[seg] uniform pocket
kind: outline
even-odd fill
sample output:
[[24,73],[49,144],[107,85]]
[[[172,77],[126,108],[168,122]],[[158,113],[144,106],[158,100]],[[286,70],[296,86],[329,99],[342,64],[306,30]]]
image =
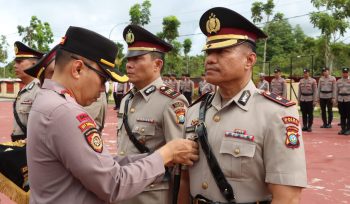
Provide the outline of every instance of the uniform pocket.
[[250,163],[253,163],[253,159],[255,152],[256,148],[256,144],[252,143],[250,144],[241,142],[236,139],[224,139],[221,144],[220,149],[220,158],[219,162],[223,171],[226,176],[236,179],[246,179],[245,173],[250,167]]
[[149,138],[155,135],[155,125],[153,124],[146,124],[142,122],[137,122],[134,126],[132,130],[133,133],[137,133],[135,134],[139,136],[138,137],[137,139],[142,143],[146,143],[146,142],[151,139]]

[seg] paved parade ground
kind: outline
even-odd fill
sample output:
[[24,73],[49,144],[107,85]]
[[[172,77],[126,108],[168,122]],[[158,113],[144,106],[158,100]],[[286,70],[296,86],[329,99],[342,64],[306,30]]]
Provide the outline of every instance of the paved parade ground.
[[[315,118],[313,132],[309,133],[307,132],[303,134],[305,143],[308,175],[308,188],[303,191],[301,202],[303,204],[341,204],[350,203],[350,136],[342,136],[336,135],[340,128],[337,126],[338,118],[333,121],[333,128],[327,129],[323,129],[319,128],[321,124],[320,118]],[[117,114],[113,109],[113,105],[109,104],[107,117],[105,127],[103,134],[104,144],[112,154],[116,154],[116,136],[115,136],[117,121]],[[0,101],[0,142],[10,141],[10,136],[12,129],[13,118],[11,101]],[[1,193],[0,196],[0,204],[14,203]]]

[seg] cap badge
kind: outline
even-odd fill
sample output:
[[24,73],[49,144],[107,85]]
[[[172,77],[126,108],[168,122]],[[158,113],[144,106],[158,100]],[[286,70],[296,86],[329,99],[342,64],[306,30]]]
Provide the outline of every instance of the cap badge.
[[130,29],[129,29],[128,33],[126,35],[126,42],[129,44],[133,43],[135,38],[134,35]]
[[15,44],[14,49],[14,51],[17,56],[18,53],[18,48]]
[[212,13],[211,14],[209,17],[209,19],[206,24],[206,29],[209,34],[214,33],[215,33],[220,30],[220,20],[214,16],[216,15]]

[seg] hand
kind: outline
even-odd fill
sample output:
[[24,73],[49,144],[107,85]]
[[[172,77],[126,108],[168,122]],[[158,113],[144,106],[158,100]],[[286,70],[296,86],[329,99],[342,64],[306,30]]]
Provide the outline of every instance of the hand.
[[174,163],[187,165],[192,166],[194,161],[198,161],[199,155],[198,144],[195,142],[190,140],[182,139],[176,139],[169,142],[156,151],[159,152],[163,158],[164,163],[166,166],[170,166],[174,164]]

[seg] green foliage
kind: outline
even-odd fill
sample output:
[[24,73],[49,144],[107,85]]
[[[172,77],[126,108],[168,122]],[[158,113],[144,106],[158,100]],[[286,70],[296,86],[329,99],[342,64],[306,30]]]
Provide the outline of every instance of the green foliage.
[[49,45],[53,42],[53,34],[49,23],[45,22],[43,22],[36,17],[37,16],[32,16],[31,18],[30,25],[26,27],[19,25],[17,26],[18,32],[20,36],[23,36],[23,42],[27,44],[28,46],[33,48],[42,52],[47,52],[51,49]]
[[8,44],[6,40],[6,37],[3,35],[1,35],[0,38],[0,63],[4,63],[6,60],[8,56],[7,50],[8,46]]
[[181,23],[180,22],[177,18],[176,16],[168,16],[163,18],[163,31],[159,33],[158,32],[158,36],[170,43],[178,37],[179,35],[178,29]]
[[148,24],[150,21],[150,15],[151,15],[150,11],[151,3],[149,0],[145,0],[141,5],[137,3],[132,6],[129,11],[130,19],[131,24],[140,25],[142,26]]
[[[14,61],[10,61],[12,62],[7,63],[5,66],[0,69],[0,78],[16,78],[14,71]],[[5,68],[5,72],[4,74],[4,70]]]
[[184,40],[183,44],[184,52],[185,56],[188,56],[186,55],[190,52],[192,45],[192,41],[188,38]]

